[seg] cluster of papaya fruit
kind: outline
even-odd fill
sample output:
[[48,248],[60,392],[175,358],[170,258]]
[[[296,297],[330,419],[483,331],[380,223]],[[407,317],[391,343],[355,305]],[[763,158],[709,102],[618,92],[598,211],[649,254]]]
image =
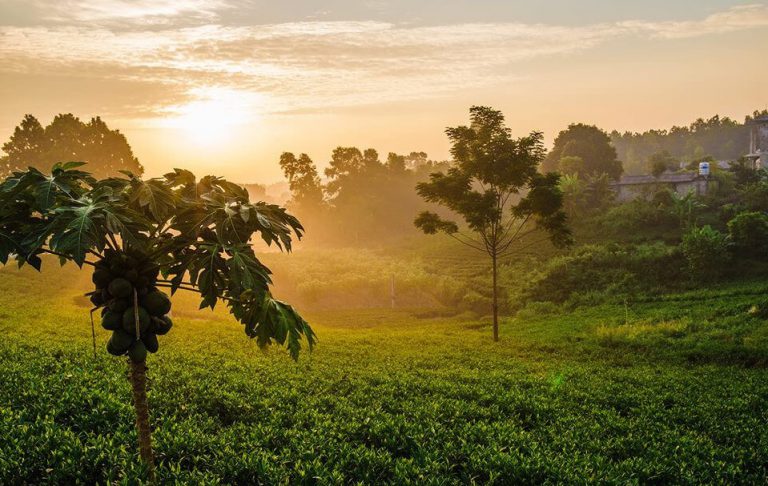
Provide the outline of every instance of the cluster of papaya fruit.
[[135,362],[144,362],[148,352],[155,353],[159,347],[157,336],[164,335],[169,332],[173,324],[168,314],[171,309],[171,302],[168,296],[157,289],[156,285],[159,274],[159,267],[142,254],[130,251],[122,252],[106,250],[103,259],[96,263],[92,279],[96,289],[88,294],[93,305],[102,309],[102,327],[113,332],[107,346],[107,351],[111,354],[118,356],[127,354]]

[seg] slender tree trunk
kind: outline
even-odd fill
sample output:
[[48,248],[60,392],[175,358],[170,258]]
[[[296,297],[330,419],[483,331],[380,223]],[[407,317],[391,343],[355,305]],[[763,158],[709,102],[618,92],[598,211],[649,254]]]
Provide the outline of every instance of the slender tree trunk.
[[497,255],[493,252],[492,257],[493,288],[493,336],[494,342],[498,342],[499,340],[498,310],[498,295],[497,272]]
[[151,431],[149,421],[149,412],[146,388],[146,372],[147,368],[145,362],[138,363],[128,358],[130,369],[130,374],[129,379],[131,384],[136,417],[136,426],[141,460],[142,459],[147,466],[149,479],[151,483],[155,483],[154,457],[151,440]]

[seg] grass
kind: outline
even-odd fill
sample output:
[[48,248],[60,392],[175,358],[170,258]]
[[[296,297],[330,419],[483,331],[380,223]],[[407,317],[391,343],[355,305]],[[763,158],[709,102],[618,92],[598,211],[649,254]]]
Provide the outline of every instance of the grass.
[[[161,482],[178,483],[313,484],[606,483],[623,484],[763,484],[768,477],[768,328],[762,315],[764,288],[754,283],[622,305],[601,304],[568,310],[552,305],[534,305],[502,323],[502,343],[492,344],[488,320],[465,317],[430,317],[437,314],[418,310],[331,310],[306,313],[321,338],[318,349],[294,364],[281,349],[260,352],[225,312],[200,312],[186,294],[174,298],[175,329],[161,339],[160,352],[150,357],[150,403]],[[60,270],[51,263],[42,274],[5,268],[0,275],[0,484],[136,482],[143,474],[138,459],[125,363],[103,351],[108,334],[97,326],[97,356],[93,358],[86,300],[81,296],[90,277],[71,268]]]

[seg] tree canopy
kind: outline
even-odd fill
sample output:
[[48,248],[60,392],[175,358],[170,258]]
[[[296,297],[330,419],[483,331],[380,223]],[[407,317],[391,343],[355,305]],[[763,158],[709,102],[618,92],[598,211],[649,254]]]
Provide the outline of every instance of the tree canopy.
[[697,162],[709,157],[715,160],[723,160],[734,161],[746,154],[749,147],[749,122],[759,116],[768,114],[768,110],[756,110],[750,115],[746,116],[743,124],[726,116],[715,115],[708,118],[699,118],[686,126],[674,126],[668,129],[655,129],[642,132],[624,132],[612,131],[610,135],[612,143],[616,149],[628,173],[638,174],[647,173],[650,158],[655,154],[665,152],[671,157],[685,163]]
[[361,150],[356,147],[337,147],[332,153],[331,158],[325,171],[326,179],[321,181],[315,164],[305,153],[297,157],[288,151],[281,156],[280,163],[291,189],[291,205],[310,229],[315,242],[354,244],[377,244],[413,234],[414,230],[411,220],[413,213],[427,206],[413,189],[417,182],[425,180],[429,172],[443,165],[429,159],[426,153],[415,151],[405,155],[390,152],[385,162],[380,161],[378,152],[371,148]]
[[292,196],[290,203],[294,206],[301,212],[313,211],[321,207],[324,201],[323,188],[317,170],[313,162],[307,154],[302,153],[297,159],[293,153],[285,152],[281,156],[280,161],[280,165],[285,176],[288,180]]
[[542,164],[542,171],[556,171],[560,167],[561,159],[568,157],[577,157],[581,159],[582,165],[580,175],[586,177],[598,176],[606,173],[611,179],[618,179],[623,172],[622,163],[618,160],[616,152],[607,133],[595,126],[579,123],[569,125],[567,129],[560,132],[555,141],[552,149]]
[[88,170],[96,178],[117,176],[122,169],[138,175],[143,174],[143,168],[134,154],[124,135],[117,130],[111,130],[100,117],[96,117],[85,123],[71,114],[58,114],[46,128],[32,115],[28,114],[23,119],[10,138],[2,147],[6,155],[0,158],[0,177],[6,177],[13,172],[33,167],[43,172],[48,171],[54,164],[76,160],[88,163]]
[[314,334],[306,322],[290,306],[272,298],[270,271],[256,258],[250,240],[257,234],[268,244],[290,251],[293,235],[301,237],[303,229],[298,220],[276,205],[250,202],[246,189],[218,177],[206,176],[199,180],[189,171],[177,169],[161,178],[145,180],[127,172],[121,177],[98,180],[80,169],[84,163],[70,162],[54,165],[48,177],[36,168],[14,173],[0,184],[0,263],[4,264],[11,258],[39,269],[42,263],[41,254],[48,253],[59,256],[62,263],[72,261],[79,265],[94,264],[89,258],[104,259],[105,253],[131,251],[144,255],[154,262],[165,279],[158,281],[157,287],[167,286],[173,292],[180,289],[196,291],[202,296],[200,306],[213,308],[221,300],[244,326],[246,334],[263,346],[272,342],[285,343],[294,357],[298,355],[302,335],[312,346]]

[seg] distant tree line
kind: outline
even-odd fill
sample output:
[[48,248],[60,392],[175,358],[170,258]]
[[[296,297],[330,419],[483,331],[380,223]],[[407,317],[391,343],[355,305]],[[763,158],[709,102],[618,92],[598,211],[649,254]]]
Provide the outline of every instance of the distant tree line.
[[755,117],[768,114],[768,110],[763,110],[746,117],[743,124],[728,117],[713,116],[707,120],[700,118],[687,126],[674,126],[670,129],[658,130],[649,130],[641,133],[633,132],[621,133],[615,130],[610,133],[610,139],[617,152],[618,158],[622,160],[625,172],[633,174],[650,173],[654,164],[657,171],[661,167],[660,158],[666,158],[669,163],[686,164],[702,160],[737,160],[745,154],[749,144],[749,122]]
[[315,164],[307,154],[283,153],[280,158],[280,165],[289,184],[291,196],[288,206],[308,225],[309,233],[315,241],[330,243],[345,241],[355,244],[364,244],[390,241],[416,232],[412,224],[413,215],[427,206],[414,191],[416,184],[427,179],[429,174],[441,168],[447,167],[449,163],[430,160],[425,152],[412,152],[406,155],[391,153],[382,161],[377,150],[370,148],[362,150],[356,147],[337,147],[333,151],[322,180]]
[[33,115],[27,114],[15,129],[9,140],[2,145],[4,156],[0,157],[0,177],[5,177],[14,171],[24,171],[30,166],[47,174],[53,165],[60,162],[79,161],[87,163],[86,169],[98,179],[118,175],[118,171],[125,170],[141,176],[143,168],[135,156],[124,135],[117,130],[111,130],[100,117],[93,118],[86,123],[71,114],[59,114],[45,128]]

